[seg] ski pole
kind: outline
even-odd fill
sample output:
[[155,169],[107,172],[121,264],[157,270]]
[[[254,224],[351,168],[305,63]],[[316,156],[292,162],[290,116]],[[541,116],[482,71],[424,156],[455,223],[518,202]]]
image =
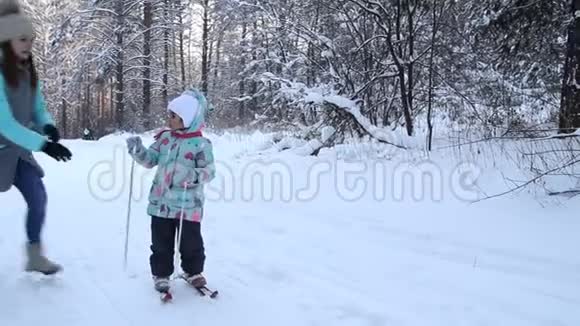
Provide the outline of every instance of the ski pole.
[[184,209],[186,196],[187,188],[187,183],[184,183],[184,188],[182,196],[182,204],[180,216],[179,226],[178,233],[176,241],[177,240],[175,253],[176,257],[175,257],[179,263],[181,262],[179,257],[181,256],[177,253],[181,252],[180,248],[182,239],[182,231],[184,215]]
[[132,160],[130,175],[129,196],[128,203],[128,207],[126,221],[125,241],[124,254],[124,270],[127,271],[128,249],[129,233],[130,227],[131,205],[133,189],[133,178],[135,166],[135,160],[133,157]]

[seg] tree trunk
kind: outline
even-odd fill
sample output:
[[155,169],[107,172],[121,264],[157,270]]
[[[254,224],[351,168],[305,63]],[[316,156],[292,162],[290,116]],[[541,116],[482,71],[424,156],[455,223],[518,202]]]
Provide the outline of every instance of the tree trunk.
[[[256,35],[258,34],[258,21],[257,16],[253,21],[253,38],[252,43],[253,41],[252,60],[255,62],[258,58],[257,49],[262,47],[263,43],[260,41]],[[256,94],[258,91],[258,83],[252,78],[250,82],[250,86],[251,90],[250,91],[252,98],[250,102],[250,110],[255,113],[257,113],[257,101]],[[252,72],[255,71],[256,68],[252,68]]]
[[[67,113],[67,102],[65,97],[64,92],[62,92],[61,107],[61,124],[63,132],[64,137],[66,137],[70,134],[68,132]],[[63,91],[64,90],[66,86],[66,80],[64,77],[61,82],[62,86]]]
[[[242,25],[241,44],[242,52],[240,60],[240,67],[244,68],[246,65],[245,51],[247,46],[246,38],[247,40],[247,24],[245,20]],[[238,118],[240,123],[245,123],[245,100],[241,100],[243,101],[239,101],[239,109],[238,114],[239,114]],[[244,76],[240,79],[239,88],[239,96],[243,98],[245,95],[245,80]]]
[[212,80],[214,90],[216,90],[218,86],[217,84],[218,82],[220,68],[221,52],[221,45],[223,38],[223,34],[218,37],[216,48],[216,58],[214,66],[213,77],[213,82]]
[[106,123],[105,104],[105,86],[100,84],[98,94],[99,94],[98,99],[99,105],[98,103],[99,111],[98,125],[97,127],[98,135],[103,135],[104,131],[105,121]]
[[123,50],[124,38],[124,17],[123,13],[124,9],[124,0],[117,0],[116,5],[116,16],[117,20],[116,41],[117,50],[116,61],[116,91],[115,95],[116,103],[116,123],[119,130],[123,130],[124,116],[124,54]]
[[432,146],[433,130],[432,119],[433,93],[433,85],[434,57],[436,37],[438,25],[437,18],[436,10],[437,6],[437,0],[433,0],[433,17],[432,15],[433,22],[431,40],[431,48],[429,60],[429,63],[428,100],[427,125],[428,127],[427,143],[428,151],[432,151]]
[[164,0],[164,7],[163,11],[164,17],[163,39],[164,47],[164,63],[163,82],[162,97],[164,106],[167,106],[168,100],[168,87],[169,65],[169,60],[170,56],[169,51],[170,51],[169,46],[170,41],[169,18],[169,0]]
[[186,74],[185,65],[184,42],[183,15],[184,7],[181,0],[177,0],[178,10],[178,16],[180,29],[179,32],[179,52],[181,67],[182,90],[185,90],[187,86]]
[[202,66],[201,87],[201,91],[206,95],[208,91],[208,84],[209,62],[208,58],[209,50],[209,13],[210,9],[209,4],[209,0],[203,0],[203,17],[202,40]]
[[169,17],[171,17],[169,25],[168,25],[170,29],[171,33],[170,37],[171,41],[171,45],[170,49],[172,58],[173,68],[175,72],[179,71],[178,64],[178,58],[177,60],[178,51],[176,43],[176,29],[174,24],[176,15],[175,11],[176,5],[176,0],[170,0],[170,12]]
[[[83,108],[81,118],[82,116],[81,124],[83,129],[88,127],[91,119],[90,120],[91,102],[91,87],[89,82],[87,81],[85,88],[85,96]],[[90,79],[87,72],[87,79]]]
[[149,130],[150,126],[151,89],[151,29],[153,21],[152,5],[150,0],[146,0],[144,4],[144,26],[145,30],[144,35],[144,48],[143,52],[144,58],[143,85],[143,126],[145,130]]
[[189,79],[192,83],[194,78],[192,74],[193,73],[193,69],[190,68],[193,66],[193,58],[191,50],[192,46],[191,47],[192,39],[193,28],[191,28],[189,29],[188,38],[189,43],[188,46],[188,66],[190,67],[189,72]]
[[207,62],[208,70],[208,91],[207,95],[209,95],[210,77],[210,71],[214,71],[212,69],[213,67],[211,66],[214,60],[214,43],[216,43],[212,40],[209,40],[208,55],[208,64]]
[[115,87],[114,83],[110,83],[111,87],[110,85],[109,105],[109,114],[111,123],[112,125],[113,121],[116,121],[116,115],[114,109],[114,101]]
[[413,108],[414,88],[414,62],[413,64],[414,56],[414,12],[417,7],[416,1],[413,1],[414,5],[412,10],[411,7],[410,0],[405,1],[406,5],[407,18],[408,30],[408,57],[409,59],[407,75],[408,81],[407,96],[408,107],[409,113],[408,111],[409,119],[406,113],[406,124],[410,124],[410,129],[408,126],[407,130],[410,137],[413,132],[413,128],[411,116],[411,112]]
[[568,30],[568,40],[561,95],[561,102],[559,128],[561,133],[569,133],[580,127],[580,16],[575,15],[576,11],[580,10],[580,0],[571,0],[571,21]]
[[[412,111],[412,93],[411,89],[413,85],[411,84],[412,68],[408,67],[408,72],[405,68],[405,63],[403,59],[403,62],[397,62],[396,64],[398,69],[400,82],[399,84],[400,88],[402,105],[406,129],[408,136],[413,136],[413,124],[411,111]],[[395,54],[393,46],[396,46],[398,50],[398,58],[404,58],[403,46],[401,36],[402,31],[401,26],[402,15],[401,13],[402,7],[401,0],[397,0],[396,31],[395,29],[396,36],[396,41],[397,45],[393,45],[391,41],[388,47],[393,48],[392,54]],[[412,49],[412,45],[409,45],[409,49]],[[408,74],[410,70],[411,75]]]

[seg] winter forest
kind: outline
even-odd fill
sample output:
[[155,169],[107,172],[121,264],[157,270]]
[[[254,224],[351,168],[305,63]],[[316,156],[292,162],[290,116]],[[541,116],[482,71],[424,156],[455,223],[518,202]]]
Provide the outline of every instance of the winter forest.
[[[346,139],[369,139],[401,148],[407,145],[405,138],[419,139],[420,147],[431,151],[434,137],[450,138],[457,144],[494,139],[537,137],[573,132],[580,124],[578,116],[580,98],[575,71],[580,63],[580,23],[573,18],[580,1],[493,0],[485,1],[326,0],[308,1],[278,0],[148,0],[32,1],[22,1],[37,23],[39,32],[35,49],[49,107],[66,137],[80,137],[87,127],[97,138],[118,131],[140,132],[163,126],[167,101],[189,87],[195,87],[205,92],[213,107],[207,125],[216,130],[230,129],[285,132],[306,141],[317,139],[313,154],[321,147],[344,143]],[[542,158],[543,169],[534,170],[536,176],[564,168],[577,161],[572,151],[565,150],[566,164],[557,167],[547,161],[562,161],[561,149],[553,149],[551,158]]]
[[[574,81],[577,62],[579,29],[573,16],[579,1],[492,0],[486,1],[325,0],[309,1],[277,0],[164,0],[136,1],[124,0],[46,1],[22,1],[38,24],[36,54],[50,107],[68,137],[79,136],[86,126],[101,135],[117,130],[147,130],[157,126],[164,117],[164,103],[190,85],[207,93],[214,107],[209,124],[215,128],[257,128],[306,129],[326,124],[336,128],[339,138],[347,134],[372,135],[366,126],[396,130],[408,135],[432,129],[434,134],[447,127],[479,133],[484,137],[536,135],[549,129],[575,127],[580,123],[573,118],[579,100]],[[355,106],[360,114],[352,114]]]

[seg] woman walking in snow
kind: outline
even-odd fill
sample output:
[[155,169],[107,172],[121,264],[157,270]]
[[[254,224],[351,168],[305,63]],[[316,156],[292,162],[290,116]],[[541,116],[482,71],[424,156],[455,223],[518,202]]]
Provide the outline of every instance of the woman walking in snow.
[[[27,260],[25,270],[50,274],[61,271],[62,267],[44,256],[41,238],[41,232],[45,221],[47,196],[43,182],[44,172],[35,159],[31,152],[43,152],[57,160],[68,161],[71,157],[70,151],[58,143],[60,136],[51,117],[46,109],[31,53],[34,31],[30,21],[24,14],[16,1],[0,0],[0,173],[0,192],[7,192],[13,185],[20,191],[28,206],[26,225],[26,233],[28,241],[26,245]],[[45,136],[49,136],[50,142]]]
[[169,291],[170,277],[174,271],[174,261],[175,241],[177,236],[178,248],[181,255],[181,267],[184,271],[183,278],[195,287],[202,287],[206,285],[206,280],[202,274],[204,269],[205,255],[200,223],[203,215],[204,195],[204,185],[214,178],[215,170],[212,145],[209,139],[205,138],[201,133],[208,104],[204,96],[196,90],[186,92],[168,104],[170,130],[163,131],[155,136],[155,141],[149,148],[145,148],[139,136],[127,138],[128,151],[137,162],[147,168],[158,167],[150,192],[147,212],[151,217],[151,248],[150,265],[156,290],[163,292]]

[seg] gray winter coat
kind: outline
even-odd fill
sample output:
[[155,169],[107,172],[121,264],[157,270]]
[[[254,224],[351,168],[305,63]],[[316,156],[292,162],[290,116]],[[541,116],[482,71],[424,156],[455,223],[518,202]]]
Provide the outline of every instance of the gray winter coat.
[[29,74],[23,72],[19,87],[15,89],[8,86],[0,71],[0,192],[8,191],[13,185],[17,166],[20,159],[29,162],[37,169],[41,177],[44,177],[44,172],[31,153],[40,151],[47,140],[41,132],[46,124],[55,124],[45,108],[45,103],[41,91],[40,82],[36,90],[31,88]]

